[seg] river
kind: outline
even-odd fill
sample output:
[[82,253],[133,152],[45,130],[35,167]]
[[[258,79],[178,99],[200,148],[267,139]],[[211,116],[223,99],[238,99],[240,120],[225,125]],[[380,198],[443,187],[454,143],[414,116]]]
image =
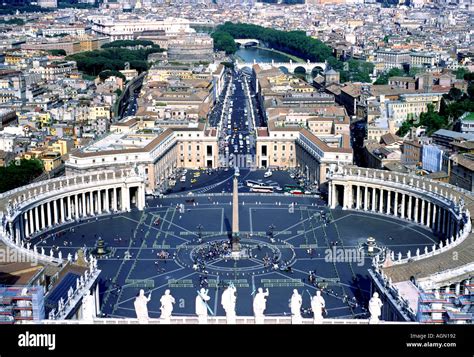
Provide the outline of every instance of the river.
[[[289,62],[291,58],[284,54],[267,49],[255,47],[240,47],[238,51],[235,54],[238,60],[246,62],[251,63],[255,60],[261,63],[269,63],[273,60],[276,62]],[[295,73],[294,75],[308,82],[312,83],[313,75],[310,73]],[[282,68],[283,73],[287,73],[286,69]]]
[[254,47],[242,47],[235,53],[239,58],[246,62],[253,62],[255,58],[256,62],[272,62],[273,59],[276,62],[289,62],[290,58],[280,53],[265,49]]

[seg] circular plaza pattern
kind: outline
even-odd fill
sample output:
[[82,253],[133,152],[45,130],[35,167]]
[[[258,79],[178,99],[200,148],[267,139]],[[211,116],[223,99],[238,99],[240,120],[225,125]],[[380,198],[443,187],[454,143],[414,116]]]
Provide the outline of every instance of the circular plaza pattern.
[[[214,314],[225,315],[219,300],[225,286],[231,282],[237,287],[237,315],[252,315],[252,296],[259,287],[268,288],[270,292],[267,307],[267,315],[282,315],[290,313],[288,301],[295,287],[303,296],[303,308],[309,317],[310,296],[321,289],[326,300],[328,317],[365,317],[371,286],[367,271],[371,267],[373,256],[362,254],[360,248],[370,236],[375,237],[378,246],[401,252],[429,246],[439,241],[433,233],[419,225],[380,215],[335,209],[331,210],[319,199],[308,197],[249,195],[241,196],[239,210],[243,258],[233,260],[223,246],[229,242],[228,234],[232,217],[231,194],[198,196],[180,212],[179,205],[186,202],[186,196],[147,200],[146,209],[83,220],[51,230],[30,240],[32,244],[62,252],[62,256],[73,254],[80,248],[92,251],[101,237],[112,254],[99,259],[101,311],[107,317],[135,317],[133,302],[139,288],[153,294],[149,306],[150,317],[159,318],[159,300],[165,289],[170,289],[177,302],[173,314],[178,315],[194,315],[194,301],[196,292],[201,287],[208,287],[211,298],[210,307]],[[289,213],[290,203],[295,203],[294,213]]]

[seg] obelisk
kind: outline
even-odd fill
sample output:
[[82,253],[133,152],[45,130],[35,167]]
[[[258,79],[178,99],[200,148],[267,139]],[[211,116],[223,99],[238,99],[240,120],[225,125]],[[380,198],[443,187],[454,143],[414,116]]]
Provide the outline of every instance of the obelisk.
[[233,205],[232,228],[232,236],[231,240],[232,248],[232,252],[236,253],[240,252],[239,233],[239,218],[238,195],[238,184],[239,170],[236,165],[233,181]]

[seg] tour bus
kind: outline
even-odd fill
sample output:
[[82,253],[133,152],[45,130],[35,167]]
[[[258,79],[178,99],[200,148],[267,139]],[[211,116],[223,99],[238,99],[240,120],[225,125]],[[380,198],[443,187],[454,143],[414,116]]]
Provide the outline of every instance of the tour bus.
[[251,192],[268,193],[273,193],[274,191],[274,187],[270,186],[253,186],[255,187],[251,187],[250,190]]
[[300,186],[296,185],[290,185],[288,184],[284,186],[284,192],[287,192],[293,194],[303,194],[304,192],[302,188]]
[[250,187],[263,186],[264,186],[264,184],[260,182],[251,180],[246,180],[245,183],[246,181],[246,186]]

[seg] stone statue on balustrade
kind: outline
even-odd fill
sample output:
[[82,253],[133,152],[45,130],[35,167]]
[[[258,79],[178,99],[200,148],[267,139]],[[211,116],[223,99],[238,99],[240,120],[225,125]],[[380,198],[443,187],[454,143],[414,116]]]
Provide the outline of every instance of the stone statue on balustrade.
[[196,297],[195,302],[195,312],[198,316],[199,324],[205,324],[207,323],[208,311],[209,307],[207,302],[211,299],[210,298],[208,294],[210,290],[203,288],[201,288]]
[[290,307],[292,318],[292,323],[295,324],[301,324],[302,320],[301,312],[302,300],[302,296],[298,293],[297,289],[294,289],[290,301]]
[[82,302],[82,321],[85,323],[93,323],[94,319],[96,316],[95,305],[95,301],[94,296],[91,295],[89,290],[88,289],[84,296]]
[[147,304],[151,299],[151,292],[147,298],[145,295],[145,293],[143,289],[141,289],[138,296],[136,298],[134,302],[134,306],[137,317],[138,320],[140,324],[147,324],[149,320]]
[[175,304],[175,300],[173,296],[170,294],[170,290],[168,288],[165,292],[165,294],[161,297],[160,301],[161,305],[160,309],[161,311],[161,319],[162,319],[164,323],[170,323],[170,321],[173,309],[173,304]]
[[323,312],[325,312],[325,300],[321,295],[321,291],[317,291],[315,296],[312,297],[311,302],[311,308],[313,312],[313,319],[315,324],[319,324],[322,323],[323,319]]
[[370,300],[369,303],[369,309],[370,315],[369,324],[378,324],[380,320],[381,313],[381,309],[383,305],[378,293],[374,292],[373,296]]
[[235,324],[236,322],[236,287],[231,283],[224,291],[222,294],[221,299],[221,304],[223,307],[226,313],[227,320],[227,324]]
[[270,296],[269,295],[269,292],[268,287],[264,293],[262,288],[258,288],[258,290],[257,294],[256,294],[253,302],[253,306],[255,321],[256,324],[263,324],[264,322],[264,312],[266,308],[266,297]]

